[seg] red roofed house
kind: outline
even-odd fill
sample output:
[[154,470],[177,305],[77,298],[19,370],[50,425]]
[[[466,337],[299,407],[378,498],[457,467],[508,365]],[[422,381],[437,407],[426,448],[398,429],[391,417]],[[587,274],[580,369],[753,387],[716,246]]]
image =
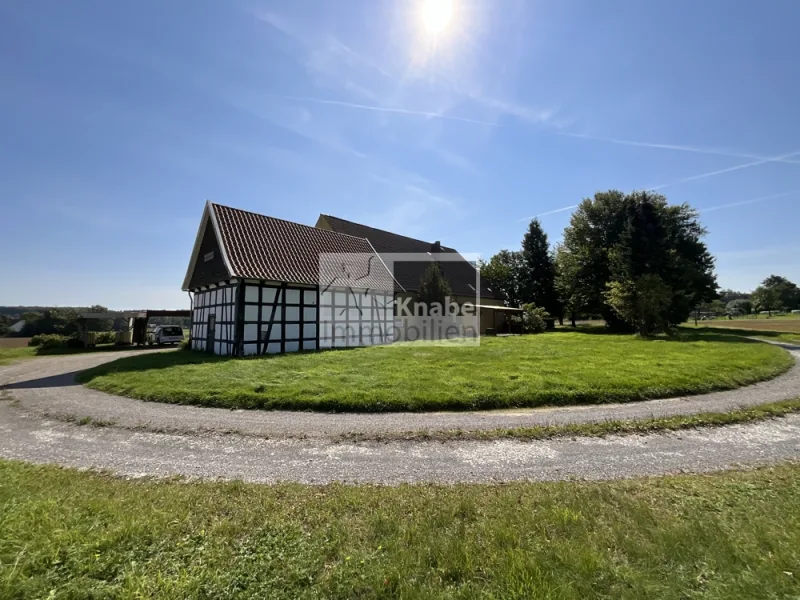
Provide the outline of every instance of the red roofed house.
[[193,349],[224,355],[238,356],[390,343],[393,338],[393,294],[397,284],[367,239],[277,219],[208,202],[205,207],[182,289],[192,293],[191,345]]

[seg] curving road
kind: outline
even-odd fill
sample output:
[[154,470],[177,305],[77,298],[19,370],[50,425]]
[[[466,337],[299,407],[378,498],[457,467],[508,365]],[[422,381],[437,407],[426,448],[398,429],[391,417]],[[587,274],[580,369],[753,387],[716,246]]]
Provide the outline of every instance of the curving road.
[[[509,441],[413,442],[342,442],[336,438],[347,433],[372,434],[426,430],[474,429],[626,419],[724,410],[800,396],[800,365],[771,381],[728,392],[631,404],[468,413],[321,414],[317,413],[238,411],[149,403],[100,393],[75,384],[74,377],[81,370],[140,351],[132,351],[43,358],[0,368],[0,457],[84,468],[104,468],[125,476],[151,475],[241,479],[267,482],[289,480],[310,483],[341,481],[388,483],[427,481],[445,482],[616,478],[687,471],[704,471],[800,459],[800,415],[759,423],[715,429],[642,436],[562,439],[530,442]],[[90,427],[68,423],[88,419],[114,426]],[[800,348],[787,347],[799,362]]]

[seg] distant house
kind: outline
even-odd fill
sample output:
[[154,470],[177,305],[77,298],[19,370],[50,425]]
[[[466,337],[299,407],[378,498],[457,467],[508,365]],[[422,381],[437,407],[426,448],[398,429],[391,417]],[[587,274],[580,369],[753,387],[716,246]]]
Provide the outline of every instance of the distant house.
[[476,287],[477,271],[474,265],[462,257],[455,249],[444,246],[438,241],[428,242],[360,224],[322,213],[315,224],[317,228],[367,239],[371,245],[379,255],[390,255],[400,253],[428,257],[429,262],[421,262],[417,260],[396,262],[390,267],[397,282],[396,296],[401,297],[407,295],[415,299],[418,293],[421,279],[431,261],[438,263],[442,274],[449,282],[453,295],[452,300],[458,303],[471,302],[486,306],[503,306],[502,297],[481,281],[479,291]]
[[23,329],[25,327],[26,321],[24,320],[20,320],[8,327],[8,331],[11,333],[20,333]]
[[250,355],[389,343],[392,339],[394,279],[365,238],[290,222],[209,202],[205,206],[182,288],[192,294],[191,344],[193,349],[224,355]]

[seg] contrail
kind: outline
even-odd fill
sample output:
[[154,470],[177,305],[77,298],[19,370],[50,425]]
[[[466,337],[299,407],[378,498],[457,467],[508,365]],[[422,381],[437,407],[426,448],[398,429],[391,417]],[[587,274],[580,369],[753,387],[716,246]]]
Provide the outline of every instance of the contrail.
[[565,207],[541,213],[532,217],[528,217],[520,219],[516,222],[524,222],[529,221],[534,218],[537,218],[554,214],[566,211],[572,209],[577,208],[578,205],[571,205]]
[[787,196],[796,194],[800,194],[800,189],[774,194],[728,204],[714,206],[699,210],[700,213],[712,212],[718,210],[746,205],[768,200]]
[[276,94],[267,94],[270,96],[287,100],[327,105],[339,106],[343,107],[377,112],[401,114],[431,118],[435,118],[466,123],[496,127],[495,123],[451,115],[437,112],[419,111],[401,108],[359,104],[341,101],[308,97],[302,97],[288,96]]
[[796,151],[789,153],[774,157],[768,157],[759,159],[759,160],[719,170],[684,178],[679,180],[646,189],[653,191],[661,189],[670,186],[706,178],[730,172],[754,167],[760,165],[773,162],[781,162],[785,159],[798,155],[800,151]]
[[751,153],[740,153],[717,149],[671,144],[640,142],[615,138],[605,138],[582,134],[558,131],[556,133],[563,136],[609,143],[619,145],[647,148],[672,150],[692,153],[735,158],[743,158],[757,160],[764,160],[767,162],[781,162],[791,164],[800,164],[800,161],[773,158]]

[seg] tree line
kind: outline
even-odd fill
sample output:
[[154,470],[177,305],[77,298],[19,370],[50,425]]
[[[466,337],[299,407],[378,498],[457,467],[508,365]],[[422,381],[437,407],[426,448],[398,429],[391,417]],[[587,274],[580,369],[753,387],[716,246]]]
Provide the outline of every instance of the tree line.
[[719,293],[719,297],[706,307],[711,311],[719,314],[742,315],[766,312],[770,314],[774,312],[800,310],[800,288],[787,278],[773,274],[768,277],[752,292],[740,292],[732,290],[723,290]]
[[[696,308],[720,300],[714,268],[714,259],[703,240],[707,233],[699,221],[697,211],[687,204],[670,205],[663,195],[645,191],[626,193],[610,189],[583,200],[572,215],[561,243],[551,247],[539,221],[533,218],[517,251],[502,250],[480,266],[482,276],[503,298],[507,305],[516,306],[532,303],[544,308],[562,323],[568,317],[574,326],[577,319],[583,317],[602,317],[610,328],[647,334],[668,330],[687,320]],[[773,290],[779,287],[781,300],[789,309],[793,298],[784,285],[772,279],[762,287],[768,292],[753,292],[754,302],[766,294],[766,301],[758,300],[758,306],[772,305]],[[729,302],[744,298],[730,298]]]
[[[109,312],[108,308],[100,305],[95,305],[88,307],[0,307],[0,318],[0,336],[32,337],[36,335],[54,334],[68,336],[76,334],[80,330],[79,315],[88,312],[100,313]],[[124,329],[128,326],[127,319],[91,319],[86,321],[88,330],[98,332]],[[158,317],[150,319],[150,323],[164,325],[177,325],[185,328],[189,326],[190,319],[182,317]],[[19,321],[24,321],[24,325],[20,331],[12,332],[10,328]]]

